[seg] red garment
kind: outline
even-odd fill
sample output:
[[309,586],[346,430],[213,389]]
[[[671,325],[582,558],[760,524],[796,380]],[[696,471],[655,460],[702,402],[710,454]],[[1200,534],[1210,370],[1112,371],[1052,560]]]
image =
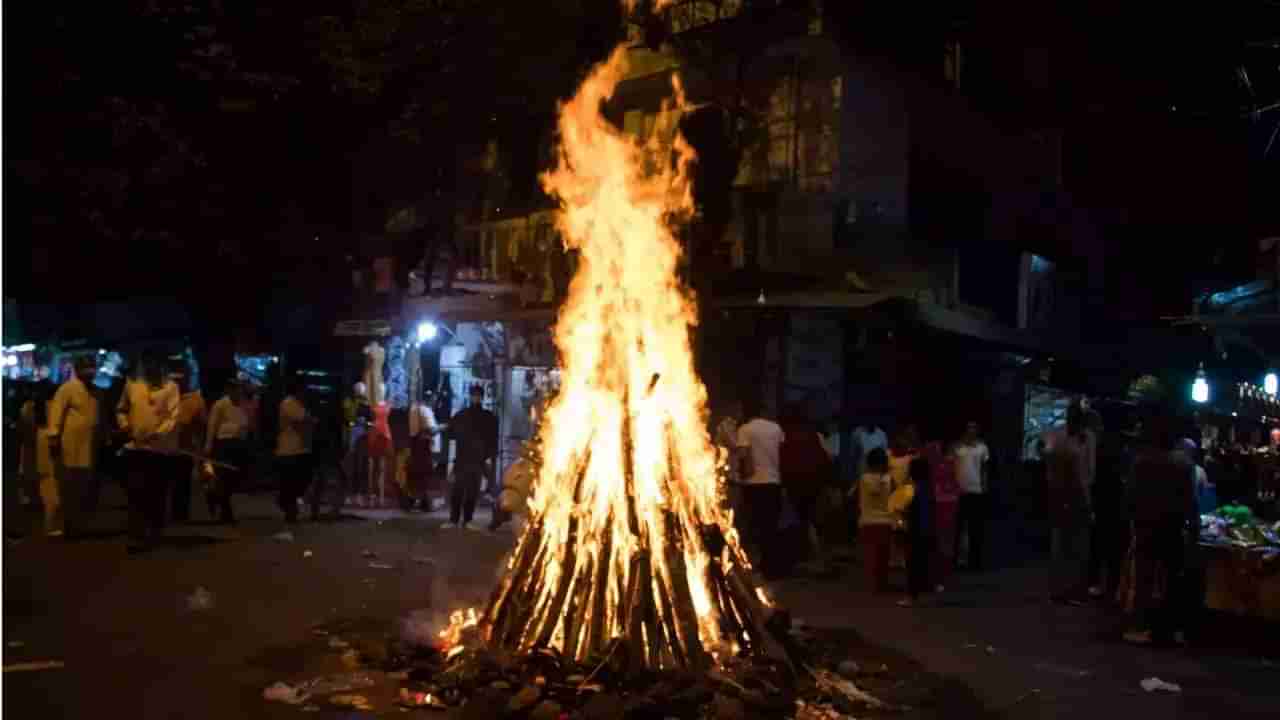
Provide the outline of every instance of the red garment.
[[867,574],[870,587],[873,592],[885,592],[888,588],[889,567],[892,547],[892,528],[888,525],[867,525],[859,528],[859,541],[864,569]]
[[372,431],[369,435],[368,442],[369,453],[371,457],[383,457],[392,454],[392,439],[388,420],[390,409],[384,401],[375,406],[372,410],[374,419]]

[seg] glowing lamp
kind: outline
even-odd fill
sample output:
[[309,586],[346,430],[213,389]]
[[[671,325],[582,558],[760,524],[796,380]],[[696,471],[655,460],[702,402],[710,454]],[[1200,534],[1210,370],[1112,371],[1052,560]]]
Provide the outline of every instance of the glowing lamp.
[[434,323],[428,322],[423,322],[418,325],[417,330],[417,338],[420,343],[425,343],[435,338],[438,333],[438,329]]
[[1191,395],[1194,402],[1202,404],[1208,402],[1210,391],[1208,382],[1203,369],[1202,364],[1192,385]]
[[1265,392],[1269,395],[1275,396],[1280,388],[1280,380],[1275,372],[1271,372],[1266,374],[1263,385]]

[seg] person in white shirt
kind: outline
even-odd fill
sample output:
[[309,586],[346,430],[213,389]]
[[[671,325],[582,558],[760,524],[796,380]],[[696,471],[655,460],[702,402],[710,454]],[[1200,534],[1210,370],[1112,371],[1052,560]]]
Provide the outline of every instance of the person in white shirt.
[[740,524],[748,546],[754,549],[763,562],[766,575],[772,571],[770,557],[760,555],[777,532],[781,509],[782,495],[779,456],[785,434],[779,424],[763,416],[761,408],[757,402],[754,407],[748,407],[746,417],[752,418],[737,429],[737,459],[740,469],[743,519]]
[[97,448],[99,412],[97,399],[89,389],[97,370],[96,360],[88,355],[76,359],[74,375],[57,390],[49,407],[48,439],[60,505],[63,531],[67,537],[73,537],[84,529],[83,514],[93,482],[94,462]]
[[434,445],[440,433],[440,428],[431,405],[430,393],[424,397],[417,399],[410,405],[409,418],[410,450],[408,473],[408,494],[418,502],[424,511],[431,511],[432,500],[431,493],[442,490],[433,486],[434,466],[435,459],[433,451]]
[[[315,421],[303,402],[304,385],[300,378],[292,377],[289,383],[286,396],[279,405],[278,429],[275,455],[280,484],[278,502],[288,524],[297,524],[298,500],[305,496],[313,480],[314,466],[312,460],[312,431]],[[313,505],[313,515],[318,515],[318,506]]]
[[983,566],[983,548],[987,515],[987,495],[989,488],[988,472],[990,457],[989,450],[980,437],[978,422],[969,421],[962,438],[954,449],[956,479],[961,493],[958,505],[956,527],[956,550],[954,556],[959,564],[961,541],[967,532],[969,550],[967,568],[972,571],[980,571]]
[[243,386],[238,379],[230,379],[227,384],[225,395],[214,403],[210,411],[204,451],[211,457],[236,469],[216,468],[216,481],[208,488],[206,493],[210,514],[218,521],[224,524],[236,523],[231,501],[233,494],[238,490],[248,466],[250,455],[248,443],[249,420]]
[[130,437],[125,447],[127,473],[126,480],[129,508],[129,552],[134,553],[151,549],[163,529],[168,493],[168,483],[176,466],[174,458],[178,449],[177,422],[180,392],[176,384],[166,378],[164,361],[158,353],[148,352],[142,358],[140,378],[129,381],[117,407],[117,426]]
[[852,436],[854,450],[856,454],[855,481],[861,478],[866,471],[868,457],[872,450],[879,448],[888,451],[888,438],[884,430],[875,423],[865,423],[853,431]]

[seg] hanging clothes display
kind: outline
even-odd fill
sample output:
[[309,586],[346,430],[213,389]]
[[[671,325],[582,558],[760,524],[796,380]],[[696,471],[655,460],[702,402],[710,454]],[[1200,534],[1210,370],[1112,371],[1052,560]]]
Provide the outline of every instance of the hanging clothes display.
[[393,409],[401,410],[409,407],[410,400],[409,387],[409,379],[406,366],[407,346],[403,339],[397,336],[392,338],[388,343],[386,355],[388,380],[387,385],[387,396],[386,400]]

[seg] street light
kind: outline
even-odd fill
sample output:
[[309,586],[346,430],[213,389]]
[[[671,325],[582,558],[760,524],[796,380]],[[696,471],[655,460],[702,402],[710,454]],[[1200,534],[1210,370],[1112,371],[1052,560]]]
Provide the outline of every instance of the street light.
[[1265,375],[1263,386],[1266,393],[1272,396],[1276,396],[1280,382],[1275,372],[1270,372]]
[[1192,390],[1191,395],[1194,402],[1202,404],[1208,402],[1209,398],[1209,385],[1203,368],[1203,364],[1201,363],[1192,386]]
[[421,322],[417,328],[417,338],[420,343],[425,343],[435,338],[438,333],[438,328],[434,323],[428,322]]

